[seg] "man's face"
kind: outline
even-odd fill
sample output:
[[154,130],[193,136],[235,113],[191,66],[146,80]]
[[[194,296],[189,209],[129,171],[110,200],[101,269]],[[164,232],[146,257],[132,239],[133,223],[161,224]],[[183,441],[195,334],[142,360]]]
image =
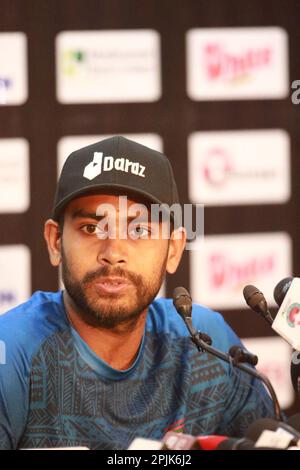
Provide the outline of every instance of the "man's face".
[[[62,274],[65,287],[77,312],[85,322],[91,325],[106,328],[114,328],[119,325],[130,322],[134,324],[158,293],[170,261],[170,240],[160,237],[163,223],[152,224],[148,210],[145,205],[143,213],[139,213],[139,221],[128,218],[128,213],[120,212],[119,197],[112,195],[94,195],[77,198],[70,203],[65,210],[63,231],[61,241],[61,254]],[[109,227],[104,225],[104,219],[96,215],[104,204],[109,204],[113,210],[106,212],[109,217]],[[124,226],[128,236],[120,238],[119,233],[120,223],[124,234]],[[129,210],[137,202],[127,198],[127,205]],[[155,239],[151,238],[152,231],[158,231],[159,236]],[[110,234],[107,229],[113,229]]]

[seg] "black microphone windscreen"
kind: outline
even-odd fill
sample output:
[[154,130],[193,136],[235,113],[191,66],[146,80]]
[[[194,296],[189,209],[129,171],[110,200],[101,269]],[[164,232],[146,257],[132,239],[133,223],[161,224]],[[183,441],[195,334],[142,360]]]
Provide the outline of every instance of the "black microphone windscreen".
[[263,431],[268,430],[276,432],[279,429],[283,430],[290,434],[292,438],[300,439],[300,434],[295,427],[288,423],[283,422],[268,418],[262,418],[252,423],[247,430],[245,434],[247,438],[251,439],[251,440],[255,441],[259,438]]
[[243,295],[246,302],[248,304],[249,299],[251,299],[252,295],[260,292],[255,286],[251,285],[248,285],[244,287],[243,291]]
[[279,307],[280,307],[287,292],[290,287],[293,280],[293,277],[288,277],[283,279],[275,286],[273,296],[276,303]]
[[263,293],[256,287],[252,285],[247,285],[243,290],[243,295],[246,302],[249,307],[259,313],[265,313],[267,310],[267,305],[266,300]]
[[188,291],[183,287],[176,287],[173,292],[173,303],[177,311],[183,318],[190,317],[191,317],[192,305],[192,299]]
[[252,440],[245,438],[238,439],[236,438],[231,438],[224,440],[217,446],[217,450],[255,450],[254,442]]
[[191,298],[191,297],[188,291],[184,287],[180,286],[178,287],[176,287],[173,292],[173,297],[174,301],[179,298],[183,296],[185,296],[189,298]]
[[288,425],[295,429],[296,431],[300,433],[300,413],[298,413],[289,417],[287,421]]
[[255,442],[256,442],[264,430],[267,430],[276,431],[278,427],[278,422],[272,419],[268,418],[263,418],[253,422],[248,428],[245,434],[246,437],[251,440]]

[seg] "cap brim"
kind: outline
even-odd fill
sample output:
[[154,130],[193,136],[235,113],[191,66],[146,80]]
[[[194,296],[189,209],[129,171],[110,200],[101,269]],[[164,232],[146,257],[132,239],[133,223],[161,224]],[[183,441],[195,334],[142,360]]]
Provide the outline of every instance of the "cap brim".
[[163,204],[161,201],[145,191],[138,189],[128,185],[124,185],[116,184],[108,183],[110,184],[93,185],[86,187],[80,189],[73,192],[63,199],[54,207],[52,216],[54,220],[58,221],[60,217],[62,212],[68,204],[70,202],[74,199],[81,196],[98,193],[96,194],[116,194],[118,190],[123,190],[133,196],[136,194],[141,196],[148,201],[159,204]]

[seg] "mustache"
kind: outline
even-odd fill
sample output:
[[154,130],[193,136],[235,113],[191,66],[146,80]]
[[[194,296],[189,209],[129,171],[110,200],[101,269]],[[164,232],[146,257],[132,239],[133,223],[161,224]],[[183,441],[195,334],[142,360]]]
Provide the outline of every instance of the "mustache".
[[112,268],[109,266],[103,266],[95,271],[87,273],[84,277],[83,282],[84,284],[92,282],[101,279],[101,277],[116,276],[123,278],[130,281],[134,284],[140,284],[141,280],[141,276],[138,275],[129,271],[125,270],[119,266]]

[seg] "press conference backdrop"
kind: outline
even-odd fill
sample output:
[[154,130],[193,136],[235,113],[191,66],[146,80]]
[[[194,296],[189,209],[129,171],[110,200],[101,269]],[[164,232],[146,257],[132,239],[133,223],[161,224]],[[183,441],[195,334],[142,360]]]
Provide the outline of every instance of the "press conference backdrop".
[[206,0],[142,0],[54,0],[50,2],[31,0],[0,0],[0,313],[27,299],[34,290],[56,290],[59,284],[57,271],[50,266],[43,237],[43,222],[49,217],[58,173],[67,155],[75,149],[114,134],[122,134],[166,153],[172,162],[182,203],[205,204],[205,243],[201,250],[186,250],[178,273],[166,279],[166,295],[170,296],[175,286],[182,285],[190,289],[194,300],[220,311],[250,349],[259,356],[259,367],[268,375],[275,387],[282,405],[289,412],[299,411],[289,379],[290,348],[257,316],[245,307],[241,291],[246,284],[255,284],[262,290],[275,311],[272,292],[278,281],[289,274],[300,275],[299,177],[300,173],[300,107],[292,102],[292,82],[300,78],[300,6],[298,0],[254,0],[250,2]]

